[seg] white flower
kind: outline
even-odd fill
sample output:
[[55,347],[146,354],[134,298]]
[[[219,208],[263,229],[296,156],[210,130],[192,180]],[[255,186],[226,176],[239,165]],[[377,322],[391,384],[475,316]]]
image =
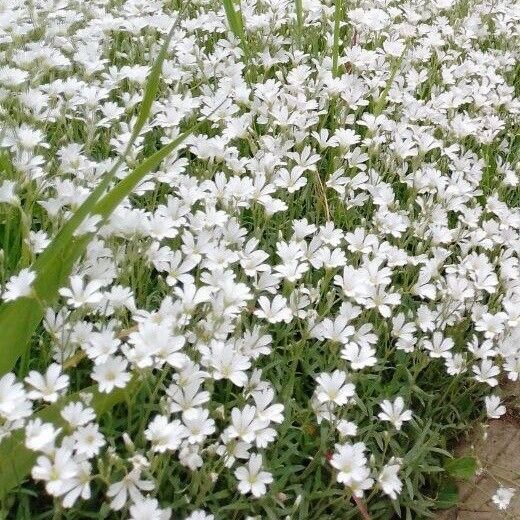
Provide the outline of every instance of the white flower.
[[99,291],[102,285],[99,281],[95,280],[85,283],[81,276],[72,276],[70,279],[70,288],[65,287],[59,290],[59,294],[67,298],[67,303],[75,308],[78,308],[85,305],[96,304],[102,300],[103,296]]
[[336,427],[339,433],[340,437],[346,437],[353,436],[357,435],[358,427],[355,423],[342,419],[337,422]]
[[94,366],[92,373],[92,379],[98,382],[100,392],[109,393],[115,388],[124,388],[132,376],[126,370],[128,362],[120,357],[116,356],[114,357],[109,357],[105,363]]
[[203,460],[200,453],[200,445],[196,444],[183,443],[179,452],[178,457],[181,464],[187,467],[192,471],[195,471],[203,465]]
[[17,275],[13,275],[6,284],[2,298],[6,301],[12,301],[22,297],[27,297],[31,295],[32,291],[32,285],[36,277],[36,273],[28,268],[23,268]]
[[87,424],[95,419],[95,414],[93,409],[89,407],[85,407],[82,402],[71,402],[64,407],[61,411],[60,414],[62,417],[68,424],[71,428],[75,429],[79,426]]
[[70,480],[70,485],[71,489],[64,495],[62,503],[64,508],[68,508],[72,507],[77,499],[81,496],[82,499],[87,500],[91,497],[91,491],[90,486],[92,465],[87,461],[81,461],[78,466],[77,475]]
[[53,424],[49,423],[43,423],[41,419],[37,418],[28,422],[25,428],[25,432],[26,438],[25,443],[26,447],[34,451],[42,451],[48,454],[54,447],[54,441],[61,431],[61,428],[55,428]]
[[141,479],[141,469],[135,466],[123,479],[110,485],[107,492],[107,496],[112,499],[110,506],[112,509],[118,511],[124,507],[128,500],[129,495],[133,502],[137,502],[142,499],[142,495],[141,491],[151,491],[155,488],[153,482]]
[[38,231],[30,231],[29,233],[28,242],[32,250],[35,254],[41,253],[50,243],[48,236],[42,229]]
[[166,416],[158,415],[148,424],[148,426],[145,432],[145,436],[152,444],[152,450],[156,452],[162,453],[167,450],[174,451],[179,447],[182,441],[188,434],[186,427],[178,420],[175,420],[170,422]]
[[171,511],[169,508],[165,509],[160,509],[157,499],[151,498],[143,498],[136,501],[130,508],[130,520],[169,520],[171,517]]
[[405,405],[402,397],[398,396],[393,402],[386,400],[383,401],[380,406],[382,410],[377,416],[382,420],[391,422],[397,430],[401,429],[403,422],[411,420],[412,416],[411,410],[405,410]]
[[441,332],[437,331],[433,333],[432,340],[423,340],[423,347],[429,351],[430,357],[435,358],[442,358],[440,357],[448,358],[452,356],[451,351],[454,345],[453,339],[449,338],[445,338]]
[[482,359],[480,366],[474,364],[472,368],[475,375],[475,379],[480,382],[485,383],[492,387],[498,386],[498,380],[495,378],[500,374],[500,369],[494,365],[491,359]]
[[32,411],[32,404],[27,395],[22,384],[16,381],[16,376],[12,373],[8,373],[0,378],[0,417],[9,422],[17,421],[31,415]]
[[348,343],[341,351],[341,357],[346,360],[350,361],[352,370],[360,370],[364,368],[373,366],[377,363],[376,350],[368,345],[358,345],[354,343]]
[[106,443],[104,436],[99,430],[99,425],[91,423],[80,427],[74,432],[73,437],[75,441],[75,448],[77,453],[85,455],[90,458],[96,456],[100,450]]
[[388,55],[395,57],[400,57],[403,53],[405,47],[404,43],[400,40],[386,40],[383,43],[383,48]]
[[74,232],[73,236],[77,237],[89,233],[93,233],[97,231],[98,224],[101,222],[102,218],[100,215],[89,215],[84,219]]
[[367,465],[367,459],[365,455],[366,445],[361,442],[353,444],[336,444],[336,450],[332,456],[330,463],[334,468],[338,470],[337,481],[344,484],[352,489],[356,496],[363,497],[363,491],[373,486],[373,480],[370,476],[370,469]]
[[72,451],[66,448],[58,448],[51,457],[41,456],[37,458],[36,464],[32,469],[32,477],[36,480],[41,480],[45,481],[45,488],[50,495],[59,496],[70,491],[74,485],[74,478],[77,476],[79,469],[78,463],[74,460]]
[[29,72],[14,67],[6,66],[2,66],[0,69],[0,84],[13,87],[18,86],[25,82],[29,76]]
[[17,186],[16,182],[8,180],[4,180],[0,185],[0,203],[5,203],[13,205],[17,205],[19,202],[19,197],[15,194],[15,190]]
[[328,402],[332,402],[340,406],[347,404],[349,400],[355,393],[355,386],[348,382],[348,377],[345,371],[336,370],[331,374],[323,373],[315,379],[319,385],[316,391],[318,400],[322,403]]
[[215,421],[209,417],[209,410],[202,408],[193,408],[186,411],[182,414],[182,419],[187,431],[187,442],[191,444],[202,443],[206,437],[215,432]]
[[274,398],[274,391],[271,387],[264,390],[260,389],[253,392],[253,397],[256,407],[256,417],[262,421],[269,423],[272,422],[280,424],[284,418],[283,413],[284,409],[284,405],[276,403],[275,404],[271,404]]
[[209,361],[210,365],[213,369],[213,376],[215,380],[228,379],[236,385],[240,387],[244,386],[247,381],[246,371],[251,365],[248,359],[244,356],[235,351],[233,345],[227,343],[215,342],[212,346]]
[[231,419],[232,423],[229,428],[229,438],[238,438],[245,442],[253,442],[257,435],[257,433],[268,425],[268,421],[263,421],[257,418],[256,413],[256,409],[254,406],[246,405],[243,409],[233,408],[231,412]]
[[489,339],[493,338],[499,334],[504,330],[504,324],[507,319],[507,314],[503,312],[499,312],[495,314],[483,313],[479,320],[476,321],[475,326],[475,330],[479,331],[484,332],[484,336]]
[[247,464],[248,465],[238,467],[235,471],[235,477],[239,480],[238,489],[242,494],[246,494],[250,493],[257,498],[263,496],[266,492],[266,485],[273,482],[273,478],[271,473],[262,470],[262,456],[259,454],[252,454]]
[[451,357],[445,359],[446,370],[449,375],[455,375],[460,374],[466,371],[466,359],[463,354],[456,353]]
[[488,418],[493,419],[497,419],[506,413],[506,406],[501,405],[501,401],[499,397],[495,395],[485,396],[485,401],[486,411]]
[[492,497],[492,500],[499,510],[505,510],[509,506],[510,502],[516,491],[514,488],[507,488],[500,486]]
[[271,302],[266,296],[261,296],[258,300],[258,305],[261,307],[253,313],[260,318],[264,318],[270,323],[278,323],[283,321],[288,323],[292,320],[293,316],[291,309],[287,304],[287,300],[282,296],[277,294]]
[[189,516],[184,519],[186,520],[214,520],[214,515],[205,512],[205,511],[201,510],[197,510],[193,512],[189,515]]
[[398,459],[391,459],[383,468],[378,477],[377,480],[384,493],[388,495],[391,499],[395,500],[402,489],[402,483],[398,476],[401,466],[401,461]]
[[173,336],[171,333],[171,326],[167,323],[162,323],[158,324],[151,321],[147,321],[143,323],[140,323],[136,332],[132,332],[129,336],[128,342],[133,346],[133,350],[125,347],[124,351],[128,359],[129,359],[140,368],[152,366],[154,356],[171,365],[177,368],[181,368],[187,358],[183,354],[178,351],[183,347],[185,340],[180,336]]
[[61,393],[69,386],[69,376],[65,374],[62,374],[62,367],[55,363],[49,366],[44,376],[42,376],[38,371],[31,371],[25,379],[26,383],[33,388],[28,394],[31,399],[42,399],[47,402],[56,402]]

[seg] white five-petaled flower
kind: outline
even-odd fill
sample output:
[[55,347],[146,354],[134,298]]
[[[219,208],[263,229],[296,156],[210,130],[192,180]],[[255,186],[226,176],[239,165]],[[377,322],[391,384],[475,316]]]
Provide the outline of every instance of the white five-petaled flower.
[[261,296],[258,300],[259,309],[257,309],[254,313],[257,317],[266,319],[270,323],[278,323],[283,321],[288,323],[292,320],[293,316],[292,310],[290,308],[287,304],[287,300],[282,296],[277,294],[271,302],[266,296]]
[[153,451],[161,453],[165,452],[167,450],[174,451],[179,447],[181,442],[188,434],[186,427],[178,420],[169,421],[167,417],[162,415],[157,415],[149,424],[147,429],[145,431],[145,436],[152,444]]
[[61,428],[55,428],[53,424],[49,423],[45,423],[39,418],[36,419],[29,421],[25,427],[25,434],[26,438],[25,443],[26,447],[34,451],[40,451],[46,453],[50,453],[54,448],[54,441],[61,431]]
[[15,192],[17,186],[16,182],[9,180],[4,180],[0,185],[0,203],[5,203],[15,205],[19,203],[19,199]]
[[488,418],[493,419],[497,419],[506,413],[506,408],[503,404],[502,406],[500,398],[496,395],[485,396],[485,403],[486,411]]
[[38,457],[35,465],[32,470],[32,477],[36,480],[41,480],[45,481],[45,488],[50,495],[56,496],[60,496],[69,491],[79,470],[79,466],[77,462],[74,458],[73,453],[70,449],[61,447],[48,457],[43,455]]
[[402,483],[398,476],[401,466],[401,460],[399,459],[392,458],[383,468],[378,477],[377,481],[384,493],[388,495],[391,499],[395,500],[402,489]]
[[126,370],[128,363],[126,360],[118,356],[110,357],[103,363],[93,367],[92,378],[99,383],[99,389],[101,392],[110,393],[115,388],[124,388],[132,376]]
[[242,494],[246,494],[250,493],[257,498],[263,496],[266,492],[266,485],[273,482],[273,478],[271,473],[262,470],[262,456],[259,454],[251,454],[251,457],[246,465],[238,467],[235,471],[235,477],[239,480],[238,489]]
[[54,362],[48,368],[44,376],[36,371],[31,371],[24,381],[32,388],[28,394],[31,399],[42,399],[47,402],[56,402],[59,396],[68,387],[69,381],[69,376],[65,374],[62,374],[62,367]]
[[14,373],[8,373],[0,378],[0,418],[8,422],[13,423],[31,415],[32,411],[32,405],[22,383],[18,382]]
[[106,443],[105,437],[99,430],[99,424],[91,423],[84,426],[81,426],[74,432],[73,437],[75,441],[75,449],[78,454],[82,454],[90,458],[97,456],[100,450]]
[[380,406],[382,410],[378,415],[381,420],[391,422],[397,430],[400,430],[404,422],[411,420],[412,416],[412,410],[405,410],[405,405],[402,397],[398,396],[393,402],[386,400],[383,401]]
[[496,505],[498,509],[503,510],[507,509],[510,503],[510,502],[516,491],[514,488],[507,488],[500,486],[492,497],[492,502]]
[[130,520],[169,520],[171,517],[171,511],[169,508],[163,509],[159,507],[158,499],[153,498],[143,498],[135,501],[134,503],[130,508]]
[[27,297],[31,295],[34,281],[36,278],[36,273],[28,268],[23,268],[17,275],[13,275],[6,284],[2,297],[5,302],[16,300],[21,297]]
[[213,369],[213,376],[215,380],[228,379],[236,385],[240,387],[244,386],[247,381],[246,371],[251,365],[250,361],[244,356],[236,351],[231,343],[214,342],[212,346],[209,360],[210,365]]
[[318,386],[316,391],[318,400],[322,403],[331,402],[341,406],[347,404],[349,400],[355,393],[355,385],[349,382],[347,373],[340,370],[336,370],[330,374],[326,373],[321,373],[316,379]]
[[85,305],[91,305],[99,303],[102,300],[103,296],[99,290],[102,286],[101,282],[97,280],[93,280],[89,282],[85,283],[84,279],[80,276],[75,275],[70,278],[70,288],[66,287],[60,289],[59,291],[60,295],[67,298],[67,304],[75,308],[81,307]]
[[338,470],[337,481],[350,488],[356,496],[361,497],[365,489],[370,489],[374,482],[370,475],[370,470],[365,452],[366,448],[365,444],[361,442],[353,444],[348,443],[336,445],[336,450],[331,458],[330,463],[334,468]]
[[238,438],[245,442],[253,442],[257,435],[257,433],[268,425],[268,421],[260,420],[257,416],[255,407],[250,405],[245,405],[243,409],[233,408],[231,412],[231,424],[228,430],[230,438]]
[[154,490],[154,485],[153,481],[141,479],[141,469],[138,467],[134,467],[123,479],[110,485],[107,492],[107,496],[113,500],[110,503],[111,509],[118,511],[124,507],[128,500],[129,495],[133,502],[136,502],[142,499],[142,491],[146,492]]

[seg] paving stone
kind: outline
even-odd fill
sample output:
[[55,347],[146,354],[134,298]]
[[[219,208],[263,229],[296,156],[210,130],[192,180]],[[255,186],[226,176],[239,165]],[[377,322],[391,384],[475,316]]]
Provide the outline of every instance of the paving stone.
[[[507,511],[499,511],[490,499],[501,482],[506,487],[516,487],[508,481],[520,482],[520,422],[514,417],[507,416],[503,419],[490,421],[486,426],[476,427],[469,441],[462,444],[457,451],[458,456],[470,455],[475,457],[481,462],[481,466],[489,469],[493,476],[489,476],[487,472],[477,476],[470,482],[459,482],[459,492],[461,499],[459,506],[438,516],[438,520],[520,520],[520,490],[515,494]],[[487,434],[485,440],[483,434],[485,430]]]

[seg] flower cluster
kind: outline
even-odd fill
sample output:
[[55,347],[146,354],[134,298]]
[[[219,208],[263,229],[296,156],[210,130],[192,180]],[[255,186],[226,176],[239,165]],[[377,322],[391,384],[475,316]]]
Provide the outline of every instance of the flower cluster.
[[[427,473],[416,457],[435,457],[434,436],[447,434],[442,422],[461,424],[478,414],[467,402],[477,398],[490,419],[504,415],[499,379],[517,380],[520,369],[520,205],[517,131],[520,107],[516,82],[520,12],[507,0],[479,0],[463,5],[451,0],[363,1],[340,11],[342,23],[334,24],[340,2],[302,0],[300,8],[285,0],[241,0],[245,40],[233,35],[221,1],[197,0],[178,10],[165,0],[38,1],[5,3],[0,28],[0,112],[7,123],[0,144],[6,177],[0,181],[0,210],[5,217],[1,300],[34,299],[35,262],[59,230],[114,166],[116,180],[125,178],[141,160],[188,130],[191,134],[106,218],[88,214],[74,234],[91,239],[54,305],[46,310],[38,345],[40,359],[0,378],[0,440],[22,431],[26,448],[39,454],[31,476],[66,508],[79,507],[92,496],[129,518],[211,520],[221,506],[240,515],[292,516],[306,502],[307,517],[316,517],[324,508],[312,481],[344,487],[357,502],[367,496],[392,514],[404,494],[402,508],[420,515],[435,505],[432,498],[417,499],[410,488]],[[172,30],[150,118],[134,141],[132,133],[152,63]],[[125,396],[119,409],[105,415],[109,398],[119,392]],[[502,488],[492,500],[502,509],[513,493]],[[12,222],[19,222],[19,245],[8,238]],[[447,412],[446,401],[458,387],[460,394]],[[51,404],[56,417],[39,413]]]

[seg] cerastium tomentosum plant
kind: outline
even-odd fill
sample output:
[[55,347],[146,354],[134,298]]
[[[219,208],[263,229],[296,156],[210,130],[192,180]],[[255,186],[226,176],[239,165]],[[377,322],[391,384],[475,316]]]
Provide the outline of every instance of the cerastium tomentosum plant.
[[517,379],[520,365],[518,131],[518,12],[505,0],[378,2],[247,0],[148,1],[62,0],[60,4],[6,2],[0,29],[0,113],[4,124],[0,139],[0,298],[0,510],[6,518],[180,518],[194,520],[264,518],[423,518],[457,501],[455,480],[484,471],[498,480],[491,507],[507,508],[516,485],[473,457],[453,458],[453,446],[475,420],[500,419],[515,407],[499,383]]

